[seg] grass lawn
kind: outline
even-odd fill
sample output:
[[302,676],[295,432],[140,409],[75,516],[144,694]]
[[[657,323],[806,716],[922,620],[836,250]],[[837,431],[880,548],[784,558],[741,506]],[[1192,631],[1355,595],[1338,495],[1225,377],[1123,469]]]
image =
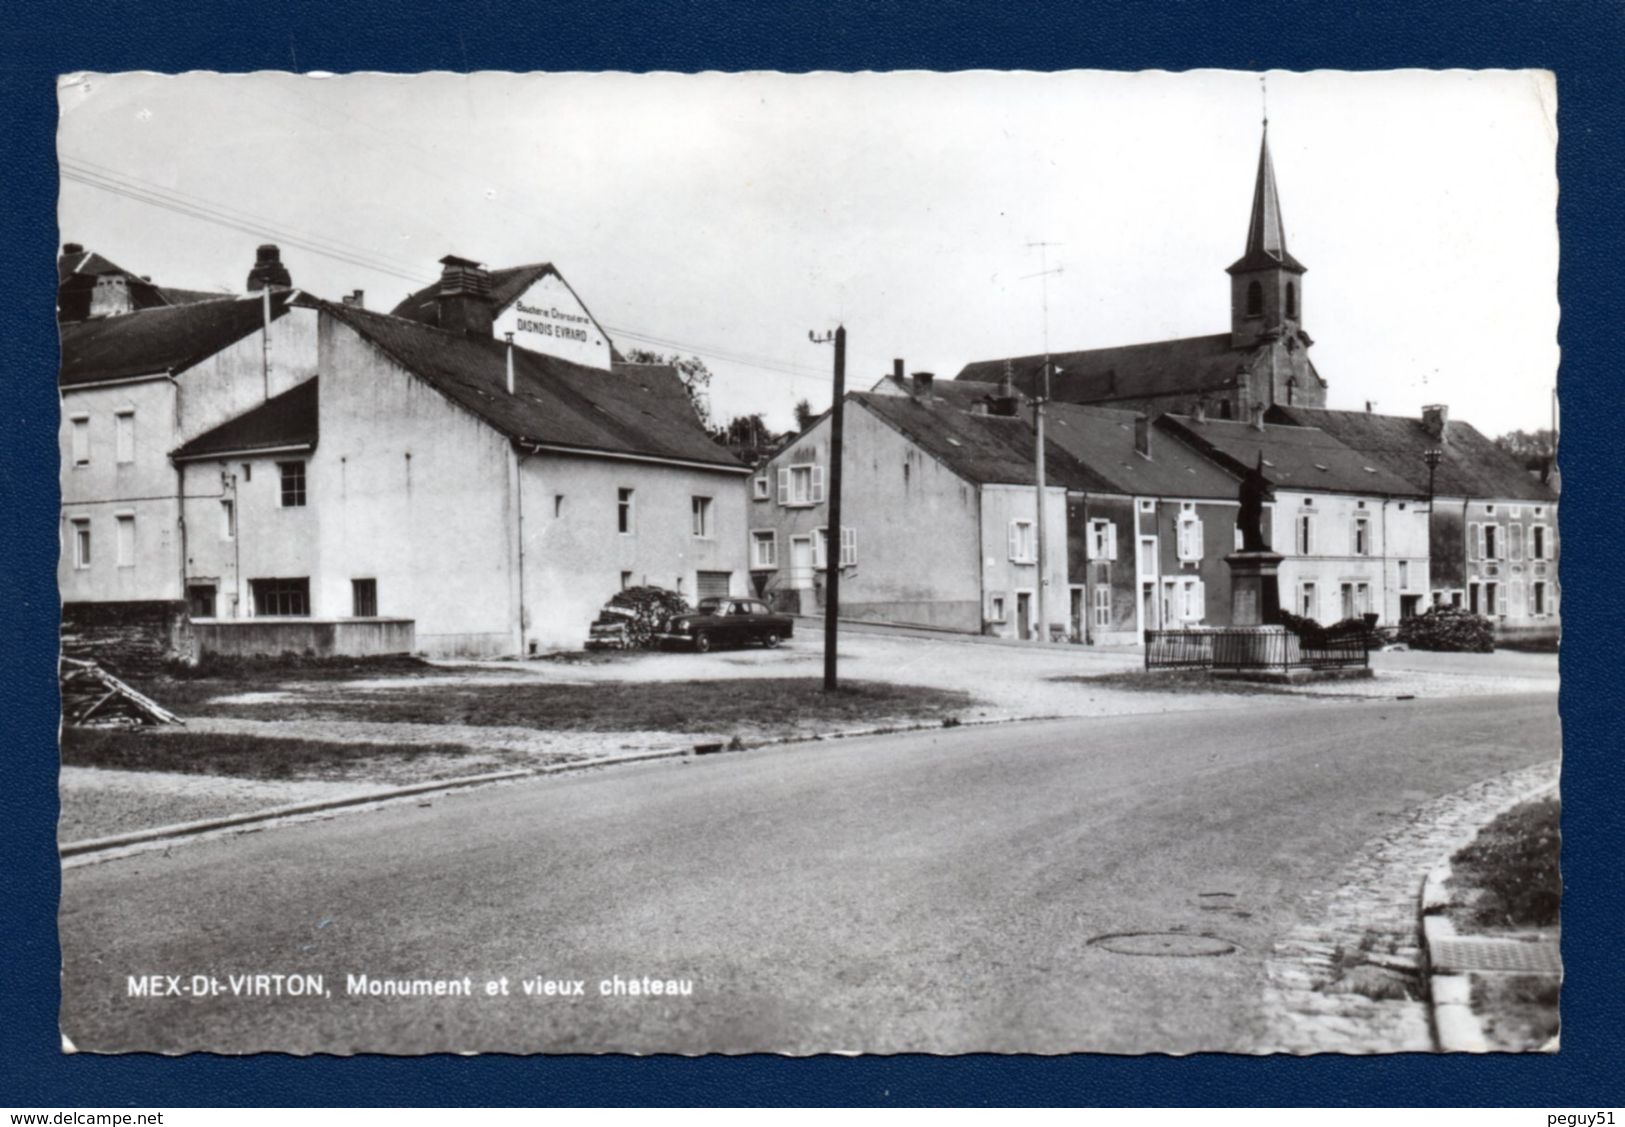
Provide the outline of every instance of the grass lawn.
[[63,765],[142,771],[160,771],[278,781],[343,778],[359,763],[404,765],[431,756],[477,760],[481,770],[491,769],[488,754],[457,744],[414,745],[345,743],[231,734],[195,733],[182,730],[104,729],[66,727],[62,731],[61,750]]
[[[966,693],[877,682],[849,681],[835,694],[825,694],[819,678],[751,678],[716,680],[599,683],[595,685],[426,683],[403,682],[402,687],[358,691],[314,686],[303,668],[285,675],[277,671],[255,677],[203,678],[147,683],[140,688],[182,716],[228,716],[260,720],[361,720],[377,723],[459,724],[526,727],[546,730],[716,732],[742,728],[757,732],[877,721],[945,719],[977,703]],[[249,703],[216,703],[213,698],[248,691],[271,691],[302,684],[291,699]],[[379,675],[378,668],[320,679],[334,681]]]
[[1204,693],[1231,695],[1282,695],[1303,696],[1308,694],[1276,684],[1216,678],[1204,670],[1167,670],[1163,671],[1127,671],[1100,675],[1051,677],[1050,681],[1134,692],[1187,694]]
[[1559,924],[1562,889],[1560,870],[1560,803],[1555,796],[1519,805],[1494,820],[1471,843],[1452,856],[1450,885],[1457,910],[1451,913],[1461,930],[1556,928]]

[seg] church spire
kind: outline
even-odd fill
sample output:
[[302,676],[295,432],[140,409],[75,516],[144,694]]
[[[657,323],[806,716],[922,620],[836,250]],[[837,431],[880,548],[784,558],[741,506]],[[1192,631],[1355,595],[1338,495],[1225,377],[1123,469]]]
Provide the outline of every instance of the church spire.
[[1239,260],[1229,268],[1230,272],[1284,267],[1299,274],[1306,269],[1288,253],[1279,197],[1268,140],[1268,118],[1264,122],[1245,252]]

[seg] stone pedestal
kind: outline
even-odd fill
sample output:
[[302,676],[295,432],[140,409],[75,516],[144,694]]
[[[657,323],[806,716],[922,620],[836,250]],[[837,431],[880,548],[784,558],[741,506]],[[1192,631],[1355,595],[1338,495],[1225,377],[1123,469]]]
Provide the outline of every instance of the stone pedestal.
[[1224,558],[1231,570],[1232,588],[1232,625],[1238,627],[1277,625],[1280,621],[1280,608],[1278,572],[1282,556],[1269,550],[1237,551]]

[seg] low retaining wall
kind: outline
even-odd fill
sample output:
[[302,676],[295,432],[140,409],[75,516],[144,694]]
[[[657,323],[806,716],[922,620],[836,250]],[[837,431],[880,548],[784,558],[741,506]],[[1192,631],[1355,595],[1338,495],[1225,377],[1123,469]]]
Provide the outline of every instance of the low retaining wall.
[[250,619],[197,620],[191,624],[199,653],[238,657],[277,656],[288,653],[311,656],[371,656],[410,653],[415,651],[415,621],[411,619],[383,618],[328,620],[320,619]]
[[159,670],[166,661],[194,662],[198,651],[185,601],[156,601],[122,602],[73,602],[63,603],[60,632],[62,652],[67,656],[95,661],[121,675],[149,675]]

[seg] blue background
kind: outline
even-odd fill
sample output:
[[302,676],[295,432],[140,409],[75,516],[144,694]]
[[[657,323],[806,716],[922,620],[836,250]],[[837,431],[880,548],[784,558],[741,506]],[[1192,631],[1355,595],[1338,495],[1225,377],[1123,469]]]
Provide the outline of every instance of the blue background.
[[[779,13],[708,2],[657,4],[598,3],[567,10],[499,3],[259,3],[11,6],[0,29],[4,209],[0,463],[0,503],[10,520],[0,579],[5,608],[3,709],[8,735],[0,809],[5,849],[0,865],[0,1103],[28,1107],[299,1105],[1074,1103],[1088,1105],[1501,1105],[1581,1108],[1620,1102],[1625,1004],[1621,983],[1621,755],[1619,743],[1620,588],[1602,568],[1620,542],[1616,449],[1621,311],[1625,6],[1615,3],[1123,4],[1028,10],[1012,3],[814,4]],[[62,1056],[58,1050],[56,703],[57,402],[54,389],[55,75],[72,70],[631,70],[1076,69],[1542,67],[1558,73],[1562,317],[1564,676],[1565,985],[1562,1053],[1542,1057],[1196,1058],[1035,1057],[717,1058],[188,1058]]]

